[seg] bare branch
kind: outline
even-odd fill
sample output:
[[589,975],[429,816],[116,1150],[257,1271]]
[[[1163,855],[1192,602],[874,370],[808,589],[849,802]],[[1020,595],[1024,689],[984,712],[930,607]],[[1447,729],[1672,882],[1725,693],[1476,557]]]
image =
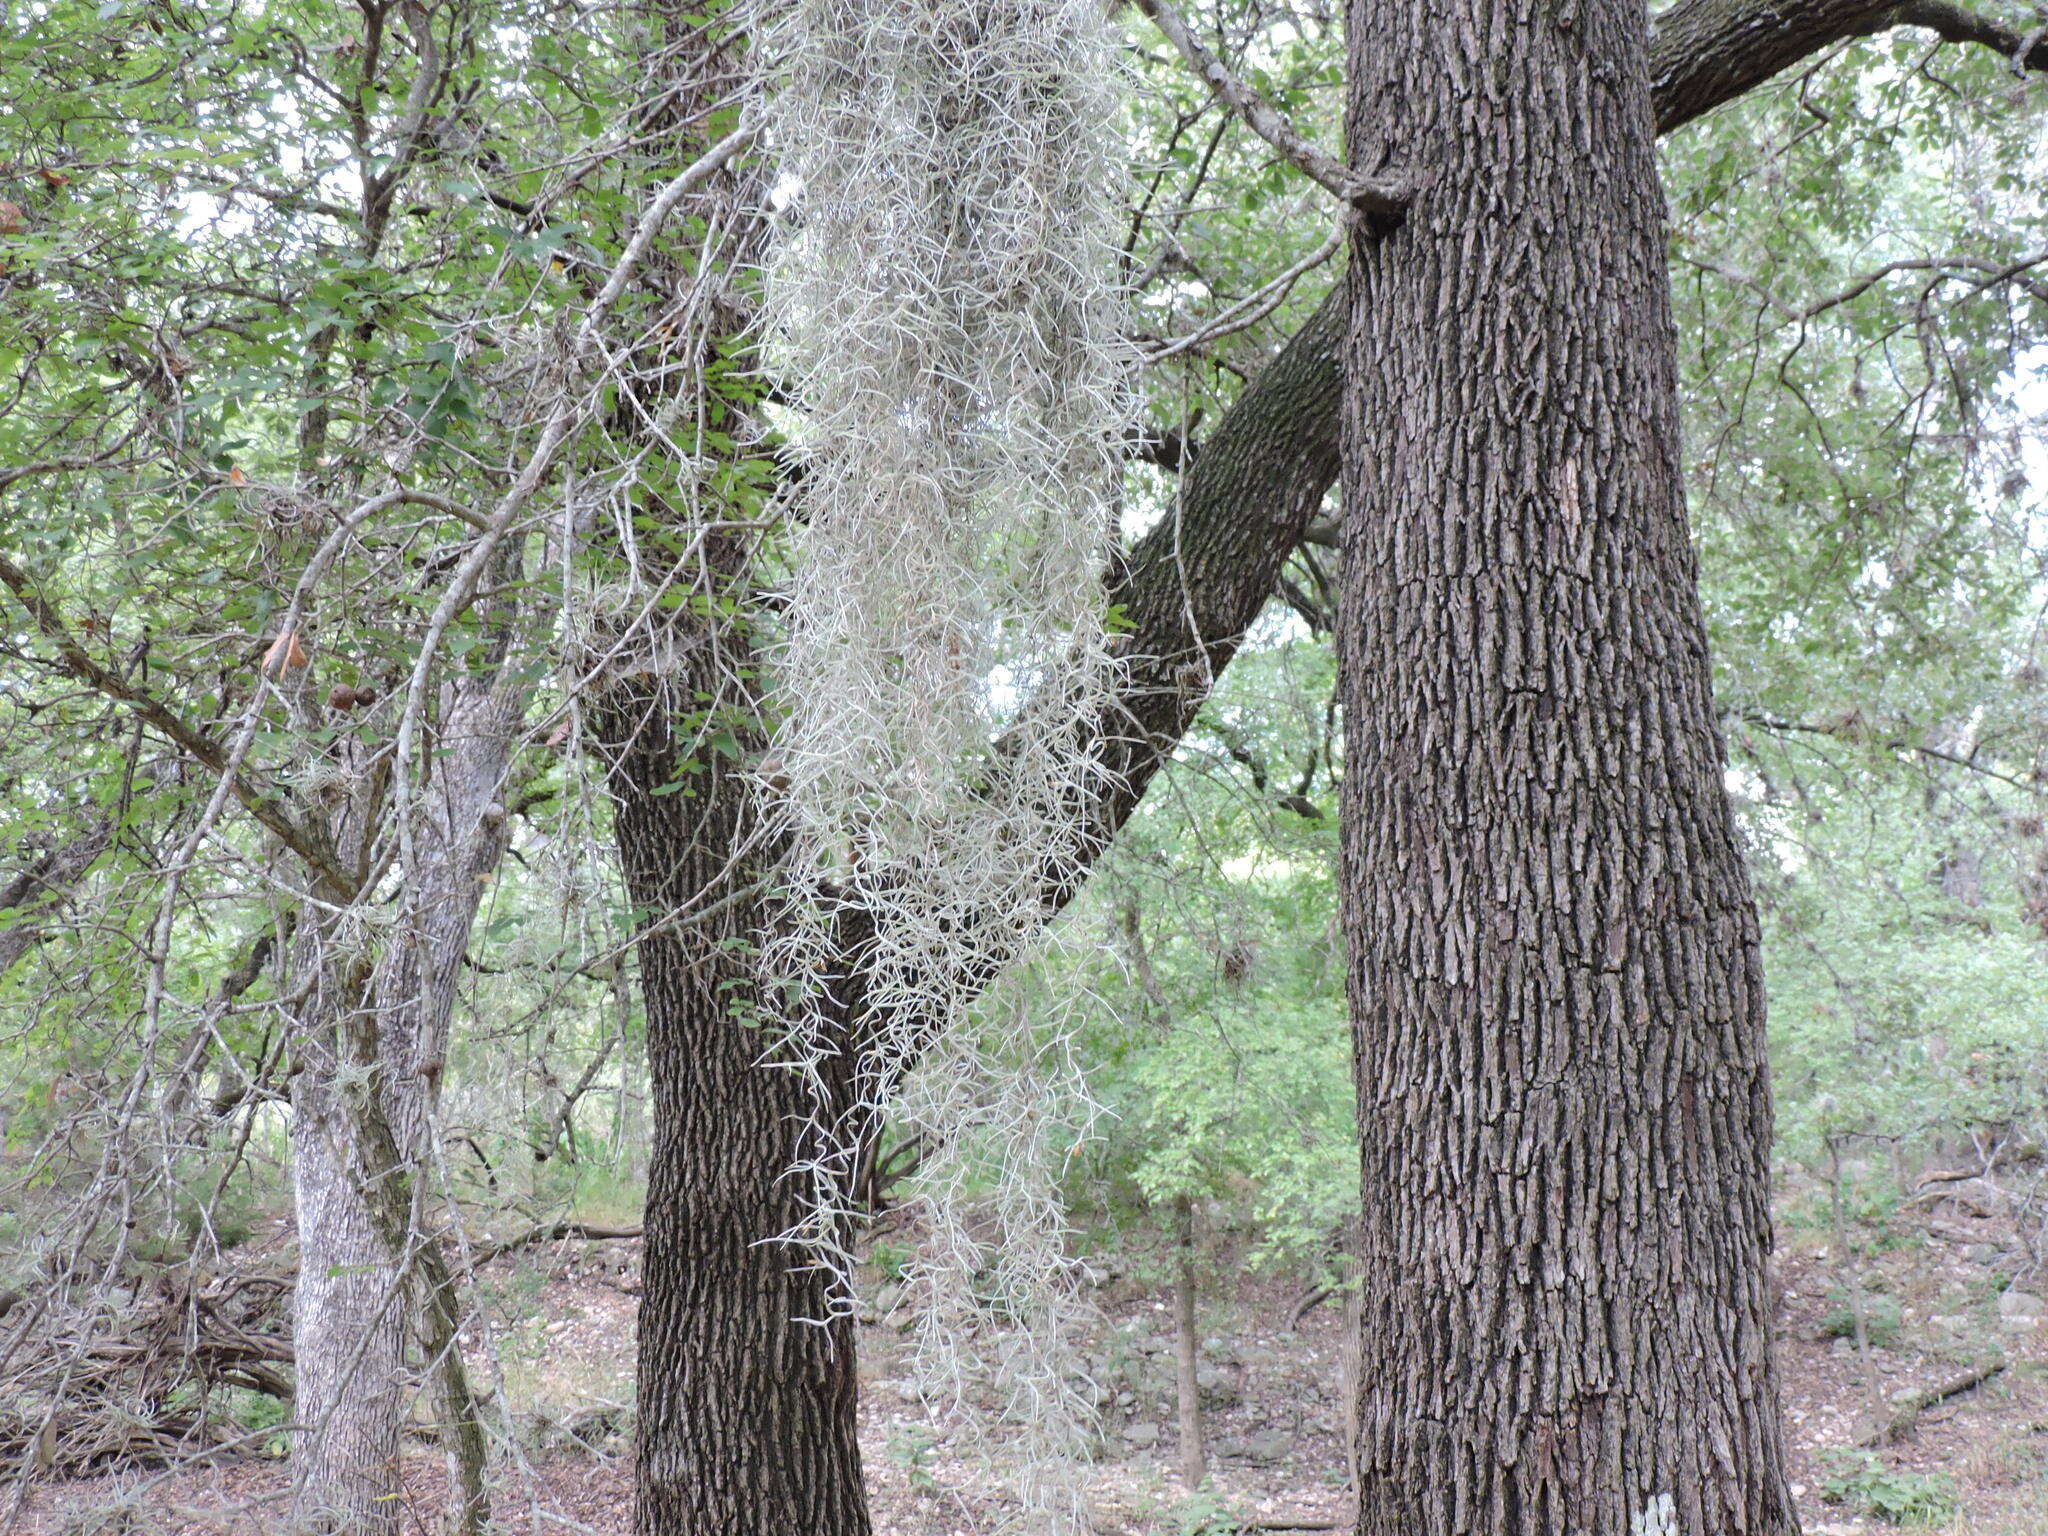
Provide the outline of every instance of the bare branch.
[[1413,195],[1414,185],[1407,177],[1396,175],[1362,177],[1303,138],[1263,97],[1229,71],[1226,65],[1200,43],[1168,0],[1134,0],[1137,5],[1174,46],[1207,88],[1285,159],[1359,213],[1383,221],[1399,220]]

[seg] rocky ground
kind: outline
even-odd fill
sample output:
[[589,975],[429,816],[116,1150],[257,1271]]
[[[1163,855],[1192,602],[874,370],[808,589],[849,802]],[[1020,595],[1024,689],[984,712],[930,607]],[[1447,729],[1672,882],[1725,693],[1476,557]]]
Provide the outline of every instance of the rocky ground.
[[[2048,1536],[2048,1277],[2001,1192],[1959,1181],[1887,1221],[1881,1253],[1857,1268],[1858,1294],[1825,1224],[1786,1223],[1778,1268],[1794,1479],[1810,1534],[1882,1533],[1896,1521],[1973,1536]],[[1164,1298],[1128,1281],[1106,1285],[1090,1358],[1107,1404],[1102,1454],[1090,1471],[1089,1497],[1098,1536],[1187,1536],[1236,1530],[1341,1530],[1348,1505],[1340,1447],[1339,1308],[1324,1305],[1292,1327],[1296,1291],[1246,1279],[1204,1306],[1203,1390],[1212,1469],[1207,1487],[1191,1493],[1178,1477],[1170,1311]],[[500,1317],[498,1391],[515,1428],[498,1509],[507,1532],[628,1533],[631,1477],[626,1421],[638,1263],[633,1243],[571,1243],[498,1262],[486,1277]],[[862,1338],[863,1440],[880,1536],[976,1536],[994,1528],[1005,1504],[1000,1479],[932,1418],[906,1379],[910,1346],[884,1281],[876,1277],[878,1307]],[[15,1526],[36,1536],[273,1534],[284,1472],[275,1459],[247,1457],[174,1475],[111,1477],[33,1488]],[[434,1531],[440,1473],[432,1447],[422,1445],[409,1474],[409,1530]]]

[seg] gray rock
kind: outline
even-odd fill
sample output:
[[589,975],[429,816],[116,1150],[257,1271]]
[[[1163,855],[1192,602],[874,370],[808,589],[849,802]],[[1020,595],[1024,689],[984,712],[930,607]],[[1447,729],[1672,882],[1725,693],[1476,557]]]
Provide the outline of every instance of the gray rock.
[[1237,1439],[1224,1440],[1217,1445],[1217,1454],[1222,1458],[1264,1464],[1276,1463],[1285,1460],[1294,1448],[1294,1437],[1283,1430],[1266,1430]]
[[1998,1309],[2001,1316],[2008,1319],[2020,1318],[2039,1319],[2047,1309],[2041,1297],[2024,1291],[2007,1289],[1999,1298]]
[[1133,1447],[1140,1450],[1153,1448],[1158,1445],[1162,1437],[1162,1430],[1160,1424],[1149,1422],[1139,1422],[1127,1426],[1124,1431],[1126,1441]]
[[1203,1406],[1212,1409],[1227,1409],[1236,1407],[1244,1401],[1242,1368],[1233,1369],[1229,1365],[1213,1366],[1204,1365],[1198,1368],[1196,1375],[1197,1388]]

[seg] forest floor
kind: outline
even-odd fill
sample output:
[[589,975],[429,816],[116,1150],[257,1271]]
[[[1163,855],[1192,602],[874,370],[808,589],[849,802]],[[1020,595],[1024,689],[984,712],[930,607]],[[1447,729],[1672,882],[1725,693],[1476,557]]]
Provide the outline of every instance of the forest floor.
[[[1886,1507],[1931,1528],[1972,1536],[2048,1536],[2048,1324],[2038,1299],[2047,1285],[1995,1193],[1957,1184],[1933,1204],[1887,1219],[1879,1252],[1862,1267],[1865,1350],[1858,1347],[1838,1253],[1825,1225],[1783,1224],[1780,1239],[1781,1342],[1796,1490],[1810,1536],[1884,1532]],[[1234,1530],[1343,1529],[1347,1505],[1341,1449],[1340,1306],[1322,1305],[1291,1326],[1297,1292],[1245,1278],[1205,1303],[1203,1373],[1211,1479],[1192,1496],[1178,1478],[1171,1310],[1164,1296],[1125,1279],[1106,1284],[1090,1362],[1109,1399],[1102,1458],[1091,1471],[1089,1502],[1100,1536],[1173,1536]],[[520,1429],[516,1466],[508,1467],[497,1510],[506,1533],[630,1532],[631,1464],[620,1424],[630,1397],[638,1257],[632,1242],[570,1243],[496,1262],[485,1277],[508,1321],[500,1342],[502,1396]],[[905,1378],[911,1346],[881,1289],[882,1312],[862,1330],[863,1446],[880,1536],[967,1536],[992,1529],[1002,1511],[1001,1478],[933,1424]],[[249,1456],[168,1476],[111,1476],[35,1487],[14,1527],[37,1536],[269,1536],[279,1528],[285,1469],[277,1459]],[[432,1446],[421,1444],[408,1466],[408,1535],[435,1531],[441,1468]],[[1999,1360],[1997,1372],[1926,1407],[1878,1451],[1842,1454],[1878,1420],[1896,1420],[1908,1394],[1959,1383]]]

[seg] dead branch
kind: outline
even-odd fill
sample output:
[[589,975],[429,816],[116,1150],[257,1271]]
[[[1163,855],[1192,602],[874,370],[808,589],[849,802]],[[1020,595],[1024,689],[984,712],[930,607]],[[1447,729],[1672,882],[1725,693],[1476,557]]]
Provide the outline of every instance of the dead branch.
[[539,1225],[516,1237],[478,1248],[470,1266],[472,1272],[503,1256],[527,1247],[544,1243],[574,1239],[592,1241],[634,1239],[643,1236],[641,1226],[611,1227],[567,1220],[550,1224]]
[[1911,1432],[1919,1416],[1927,1410],[1977,1387],[2005,1370],[2008,1361],[2001,1356],[1985,1364],[1970,1368],[1940,1383],[1920,1390],[1900,1401],[1889,1419],[1857,1436],[1854,1443],[1862,1447],[1875,1447],[1891,1443]]

